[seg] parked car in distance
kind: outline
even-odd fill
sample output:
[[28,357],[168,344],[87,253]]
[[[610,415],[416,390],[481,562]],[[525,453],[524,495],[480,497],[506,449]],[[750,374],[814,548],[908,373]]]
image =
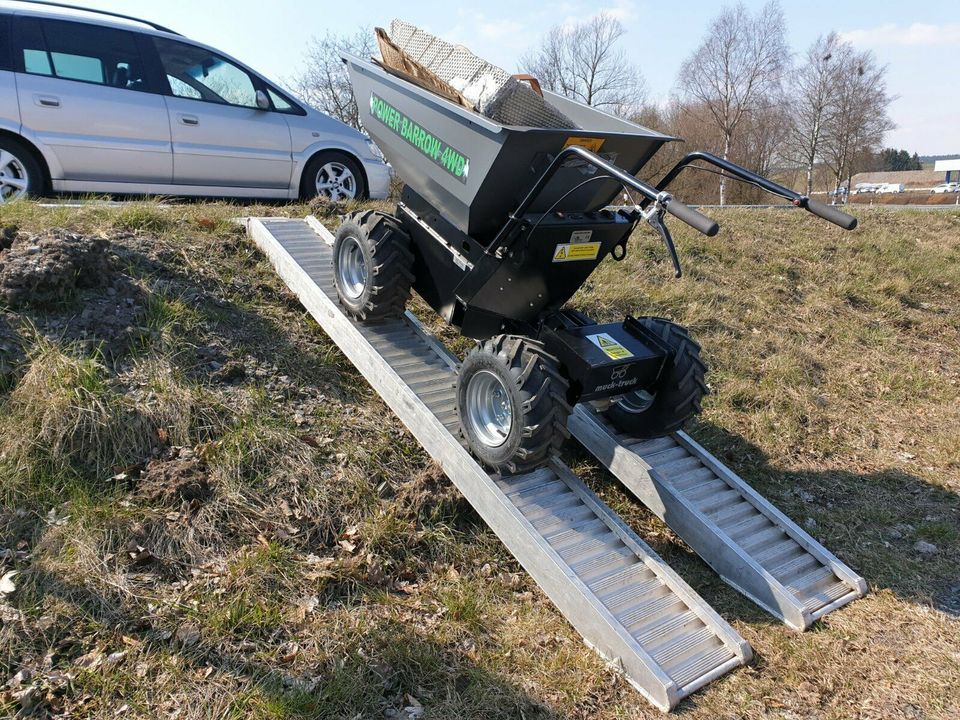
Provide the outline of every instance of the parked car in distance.
[[334,199],[383,198],[388,194],[391,171],[374,144],[360,132],[312,108],[230,56],[144,20],[80,8],[63,11],[16,3],[0,8],[0,203],[48,191],[61,192],[308,199],[321,195]]
[[906,187],[902,184],[890,183],[884,183],[879,185],[879,187],[874,191],[878,194],[903,193]]
[[873,183],[858,183],[855,187],[853,194],[859,194],[872,193],[876,193],[881,184]]
[[960,192],[960,183],[954,182],[950,182],[948,183],[943,183],[934,187],[929,191],[933,194],[938,194]]

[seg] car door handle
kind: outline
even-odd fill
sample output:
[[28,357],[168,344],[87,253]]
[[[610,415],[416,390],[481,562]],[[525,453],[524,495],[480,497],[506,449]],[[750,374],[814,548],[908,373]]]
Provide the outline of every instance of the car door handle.
[[186,125],[195,126],[199,124],[199,119],[197,116],[185,114],[179,114],[178,117],[180,123]]
[[58,97],[47,95],[43,95],[35,94],[34,99],[35,103],[40,106],[54,108],[60,107],[60,100]]

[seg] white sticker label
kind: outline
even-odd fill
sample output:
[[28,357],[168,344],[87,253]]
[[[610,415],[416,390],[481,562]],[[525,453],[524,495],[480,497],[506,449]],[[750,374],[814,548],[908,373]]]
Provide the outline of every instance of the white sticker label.
[[580,243],[584,243],[589,242],[592,236],[592,230],[581,230],[577,231],[573,231],[570,238],[570,243],[575,244]]
[[589,260],[596,260],[602,243],[596,242],[591,243],[576,243],[560,244],[555,247],[553,258],[553,263]]
[[602,333],[587,336],[589,340],[595,344],[600,349],[610,358],[616,360],[620,360],[634,357],[631,352],[607,333]]

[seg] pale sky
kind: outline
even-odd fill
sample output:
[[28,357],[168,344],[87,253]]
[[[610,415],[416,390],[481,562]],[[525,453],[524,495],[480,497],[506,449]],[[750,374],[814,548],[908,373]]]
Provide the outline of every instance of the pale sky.
[[[642,71],[653,100],[666,100],[672,91],[681,61],[695,48],[721,4],[704,0],[653,2],[639,0],[563,1],[550,4],[519,0],[487,0],[483,3],[354,1],[350,2],[299,2],[295,0],[233,0],[229,2],[198,2],[194,0],[74,0],[78,4],[141,16],[226,52],[279,82],[302,68],[303,52],[311,36],[324,34],[328,30],[345,34],[364,26],[387,25],[396,16],[467,46],[477,54],[505,68],[515,71],[519,57],[537,44],[543,33],[553,24],[585,19],[604,9],[615,14],[628,29],[622,41],[630,58]],[[960,153],[960,2],[956,0],[878,0],[854,2],[842,0],[782,1],[792,51],[799,55],[817,36],[835,29],[860,48],[870,48],[888,68],[888,89],[898,97],[889,110],[897,128],[887,136],[886,144],[922,154]],[[744,4],[755,9],[762,0],[750,0]]]

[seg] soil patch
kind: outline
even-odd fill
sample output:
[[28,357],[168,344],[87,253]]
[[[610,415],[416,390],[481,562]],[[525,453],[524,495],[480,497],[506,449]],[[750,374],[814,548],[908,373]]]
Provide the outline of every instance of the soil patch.
[[148,502],[166,505],[178,506],[182,503],[199,504],[209,499],[213,493],[206,464],[191,449],[174,447],[168,449],[162,456],[149,462],[137,483],[136,493]]
[[61,229],[53,229],[37,235],[18,233],[12,238],[10,231],[4,231],[4,246],[9,241],[9,246],[0,250],[0,297],[12,308],[31,306],[43,307],[62,302],[76,289],[102,286],[110,271],[107,252],[108,242],[102,238],[91,238]]

